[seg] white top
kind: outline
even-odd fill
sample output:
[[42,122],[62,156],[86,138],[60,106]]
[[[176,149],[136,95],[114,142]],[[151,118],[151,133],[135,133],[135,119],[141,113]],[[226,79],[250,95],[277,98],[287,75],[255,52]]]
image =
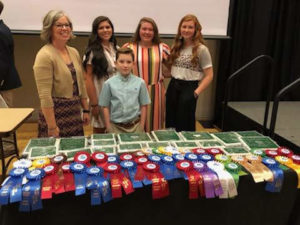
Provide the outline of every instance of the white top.
[[[106,80],[112,76],[113,76],[116,71],[115,61],[116,59],[116,51],[115,51],[112,43],[111,42],[110,49],[108,49],[103,46],[104,54],[106,58],[108,63],[108,67],[107,71],[108,73],[108,77],[103,77],[100,79],[98,79],[95,75],[93,78],[95,88],[99,99],[99,96],[101,92],[103,84]],[[91,123],[92,127],[101,128],[105,127],[104,120],[104,118],[101,111],[99,117],[99,123],[91,114]],[[87,65],[92,65],[93,53],[92,51],[87,62]]]
[[172,66],[171,71],[172,76],[176,79],[191,81],[197,81],[202,80],[204,75],[203,70],[212,67],[211,55],[210,54],[208,48],[204,45],[200,45],[198,48],[198,61],[197,65],[193,65],[191,62],[192,56],[192,50],[193,46],[190,46],[181,50],[180,53],[179,57],[175,60]]

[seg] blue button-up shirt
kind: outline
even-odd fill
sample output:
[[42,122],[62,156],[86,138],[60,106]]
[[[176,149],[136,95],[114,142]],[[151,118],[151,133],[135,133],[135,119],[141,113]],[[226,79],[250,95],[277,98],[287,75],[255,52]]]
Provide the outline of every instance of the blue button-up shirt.
[[122,74],[118,73],[106,81],[103,86],[100,94],[99,101],[99,106],[109,107],[110,111],[110,120],[115,123],[125,123],[130,122],[140,116],[141,110],[141,106],[150,104],[150,100],[149,96],[144,80],[136,76],[131,74],[126,77],[121,75]]

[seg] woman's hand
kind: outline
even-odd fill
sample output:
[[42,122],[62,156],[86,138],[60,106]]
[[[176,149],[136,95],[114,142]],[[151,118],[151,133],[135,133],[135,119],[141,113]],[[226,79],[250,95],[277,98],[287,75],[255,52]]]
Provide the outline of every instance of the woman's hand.
[[91,109],[92,116],[98,121],[99,121],[100,109],[100,108],[97,104],[96,106],[92,106]]
[[48,137],[59,137],[59,133],[60,131],[58,126],[54,127],[56,128],[48,128]]
[[83,123],[84,126],[88,125],[90,122],[90,118],[89,113],[83,113],[82,117]]

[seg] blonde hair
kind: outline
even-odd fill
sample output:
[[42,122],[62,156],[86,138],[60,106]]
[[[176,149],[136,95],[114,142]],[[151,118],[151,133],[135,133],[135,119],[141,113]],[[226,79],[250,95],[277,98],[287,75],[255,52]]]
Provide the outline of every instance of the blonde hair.
[[[43,20],[43,27],[40,35],[42,40],[47,41],[45,42],[51,43],[52,41],[52,28],[56,21],[60,19],[61,17],[65,16],[69,22],[71,30],[73,32],[73,27],[72,23],[70,19],[65,13],[64,11],[58,10],[50,10],[46,15]],[[71,35],[70,39],[76,38],[75,37],[72,32]]]
[[179,24],[176,36],[175,37],[174,43],[172,47],[170,57],[168,62],[172,65],[174,61],[178,58],[180,54],[180,50],[183,48],[184,44],[184,40],[181,36],[181,27],[183,23],[189,21],[193,21],[195,26],[195,32],[192,40],[193,42],[192,57],[191,61],[193,65],[196,65],[198,60],[198,56],[197,55],[198,51],[198,47],[202,44],[204,45],[205,44],[201,31],[202,31],[202,27],[198,20],[196,16],[191,14],[188,14],[182,18]]
[[133,37],[132,41],[133,43],[137,43],[141,40],[140,33],[140,29],[142,24],[146,22],[151,24],[153,28],[154,34],[152,41],[153,44],[160,44],[161,41],[160,40],[158,28],[155,22],[152,18],[146,17],[142,17],[139,22]]

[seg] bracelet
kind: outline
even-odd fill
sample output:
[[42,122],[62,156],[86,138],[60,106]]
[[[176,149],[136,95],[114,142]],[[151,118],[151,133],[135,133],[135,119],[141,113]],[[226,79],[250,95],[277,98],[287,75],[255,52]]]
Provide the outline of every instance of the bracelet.
[[93,107],[97,107],[99,105],[97,104],[93,104],[91,105],[92,109]]
[[90,113],[90,110],[83,109],[82,112],[85,113]]
[[54,130],[58,127],[56,126],[53,128],[49,128],[48,126],[48,130],[52,131],[50,130]]

